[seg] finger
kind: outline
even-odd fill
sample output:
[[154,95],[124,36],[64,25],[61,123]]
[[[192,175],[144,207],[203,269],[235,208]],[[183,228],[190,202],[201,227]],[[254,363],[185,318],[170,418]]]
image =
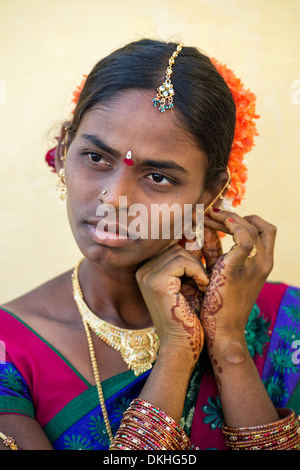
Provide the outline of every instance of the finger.
[[165,256],[158,259],[155,267],[158,268],[165,263],[171,260],[176,256],[180,256],[181,255],[188,259],[189,259],[198,264],[199,264],[205,276],[207,277],[207,275],[204,267],[200,258],[195,256],[194,257],[193,253],[186,250],[182,247],[178,245],[178,246],[172,248],[168,250],[165,254]]
[[204,220],[205,227],[206,227],[212,230],[224,232],[229,234],[229,232],[227,228],[225,226],[223,222],[223,221],[215,219],[215,218],[209,214],[208,214],[205,215]]
[[178,245],[170,247],[162,254],[157,256],[146,263],[139,271],[145,276],[152,276],[160,271],[169,263],[174,260],[180,263],[187,260],[195,264],[195,265],[199,271],[198,278],[201,285],[208,285],[209,280],[203,266],[202,262],[191,254]]
[[[208,278],[201,267],[197,259],[192,259],[181,254],[170,260],[162,265],[155,273],[157,281],[161,283],[162,279],[178,280],[184,276],[192,278],[196,284],[199,290],[204,291],[209,282]],[[175,282],[174,286],[176,284],[179,293],[181,287],[181,283]]]
[[229,218],[233,219],[236,223],[238,223],[243,226],[247,229],[252,240],[254,241],[257,239],[258,235],[258,230],[256,226],[248,222],[245,218],[240,216],[236,213],[228,211],[222,211],[217,208],[214,208],[210,213],[211,220],[215,220],[217,222],[223,223],[226,230],[227,227],[225,223],[224,225],[224,221]]
[[223,252],[221,241],[218,232],[208,227],[206,227],[204,231],[204,236],[203,253],[206,263],[206,269],[209,276],[214,265],[218,259],[222,256]]
[[228,224],[228,221],[232,221],[232,223],[236,223],[243,227],[247,230],[252,241],[252,249],[255,244],[257,251],[261,252],[265,250],[261,240],[259,236],[259,231],[257,227],[237,214],[227,211],[221,211],[218,209],[211,212],[211,219],[207,219],[219,223],[220,229],[223,225],[223,231],[230,234],[230,228],[231,224]]
[[238,223],[231,218],[227,218],[224,222],[230,231],[233,238],[235,244],[228,253],[227,255],[237,263],[244,263],[248,258],[254,246],[254,243],[248,232],[247,228],[245,226]]
[[269,256],[273,256],[275,244],[277,230],[275,226],[267,222],[258,216],[255,215],[251,216],[246,216],[245,219],[250,223],[256,227],[258,231],[259,237],[262,243],[266,253]]

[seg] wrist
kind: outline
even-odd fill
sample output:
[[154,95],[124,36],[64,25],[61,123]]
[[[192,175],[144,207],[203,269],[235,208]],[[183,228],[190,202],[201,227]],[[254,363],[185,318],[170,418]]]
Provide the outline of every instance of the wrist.
[[139,397],[158,406],[171,416],[175,421],[179,423],[182,416],[187,391],[189,382],[195,365],[189,361],[185,360],[183,356],[176,351],[173,353],[169,350],[164,350],[159,352],[151,373]]
[[196,359],[190,351],[183,348],[182,349],[178,348],[164,347],[160,349],[156,362],[156,365],[160,368],[166,369],[167,373],[176,374],[185,374],[189,376],[192,372],[198,359],[199,355],[198,354]]
[[158,356],[160,360],[169,364],[185,365],[191,365],[198,360],[199,354],[197,354],[197,359],[194,354],[191,350],[184,348],[177,348],[179,347],[174,348],[170,346],[160,348]]
[[249,353],[245,337],[244,335],[236,335],[232,337],[220,338],[215,340],[209,348],[209,352],[211,357],[217,358],[222,361],[224,365],[234,365],[243,364],[249,357]]

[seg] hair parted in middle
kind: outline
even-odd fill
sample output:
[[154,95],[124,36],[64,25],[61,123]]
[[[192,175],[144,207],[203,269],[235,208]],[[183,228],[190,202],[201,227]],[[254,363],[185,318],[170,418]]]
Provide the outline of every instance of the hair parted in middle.
[[[226,171],[227,166],[235,131],[236,109],[232,95],[225,81],[207,56],[203,54],[195,47],[183,47],[176,61],[172,76],[172,82],[176,91],[174,99],[174,107],[171,112],[175,114],[179,125],[184,128],[192,135],[206,155],[208,160],[205,183],[205,187],[213,187],[220,173]],[[72,123],[69,132],[71,140],[76,133],[84,113],[98,104],[116,100],[119,94],[128,90],[152,90],[155,96],[157,88],[164,78],[169,59],[177,47],[177,43],[157,41],[150,39],[143,39],[131,43],[113,52],[98,62],[87,77],[74,111]]]

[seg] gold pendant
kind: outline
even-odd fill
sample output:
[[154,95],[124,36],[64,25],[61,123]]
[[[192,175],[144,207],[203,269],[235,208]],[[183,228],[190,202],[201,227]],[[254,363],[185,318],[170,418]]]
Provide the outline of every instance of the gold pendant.
[[156,359],[159,348],[159,342],[158,337],[155,332],[150,331],[141,333],[133,330],[123,335],[121,343],[120,351],[123,359],[129,368],[133,370],[136,376],[151,369],[153,364]]
[[133,370],[136,376],[152,368],[152,364],[155,362],[159,348],[159,339],[154,327],[135,330],[121,328],[111,324],[99,318],[92,312],[84,301],[78,279],[78,265],[74,270],[72,278],[74,299],[81,314],[83,319],[94,332],[98,336],[107,344],[114,349],[120,351],[122,357],[129,369]]

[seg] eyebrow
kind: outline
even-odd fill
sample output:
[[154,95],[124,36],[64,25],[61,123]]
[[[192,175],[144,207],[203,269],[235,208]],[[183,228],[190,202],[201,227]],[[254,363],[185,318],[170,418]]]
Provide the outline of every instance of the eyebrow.
[[[155,168],[163,170],[167,169],[179,171],[186,175],[190,174],[186,169],[177,163],[172,160],[157,160],[149,159],[141,162],[141,165]],[[109,146],[102,140],[98,136],[89,134],[81,134],[80,139],[90,144],[92,144],[100,150],[104,151],[107,153],[119,158],[121,157],[120,152],[114,149]]]
[[98,136],[89,134],[81,134],[80,139],[90,144],[92,144],[100,150],[104,151],[119,158],[120,157],[120,153],[116,150],[107,145],[106,143],[101,140]]
[[169,169],[179,171],[185,174],[189,174],[189,173],[185,168],[171,160],[163,161],[151,160],[142,161],[144,166],[149,166],[154,167],[160,169]]

